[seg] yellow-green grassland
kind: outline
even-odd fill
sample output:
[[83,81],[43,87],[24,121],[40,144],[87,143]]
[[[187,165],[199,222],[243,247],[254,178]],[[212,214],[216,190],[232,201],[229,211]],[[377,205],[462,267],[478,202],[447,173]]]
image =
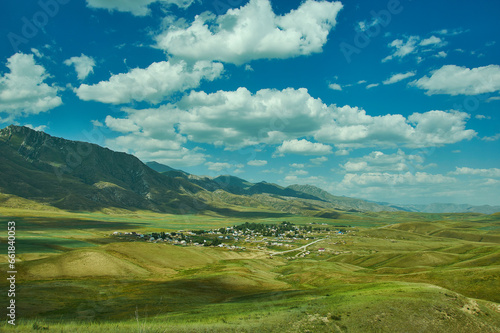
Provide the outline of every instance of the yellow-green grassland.
[[[500,332],[500,214],[433,214],[394,212],[367,213],[342,212],[334,219],[316,217],[286,216],[268,218],[264,216],[170,215],[139,211],[111,210],[89,213],[32,207],[28,209],[21,204],[0,208],[2,261],[0,271],[7,272],[7,221],[16,221],[16,326],[9,325],[5,319],[0,326],[0,331],[37,332],[401,332]],[[284,221],[298,230],[281,237],[240,232],[239,236],[226,237],[234,231],[225,228],[246,223],[278,225]],[[186,243],[150,238],[151,233],[192,234]],[[7,281],[3,277],[0,285],[4,310],[7,303]],[[206,246],[215,239],[223,239],[222,245]],[[205,229],[207,240],[193,232]],[[221,234],[208,232],[220,228],[228,230]]]

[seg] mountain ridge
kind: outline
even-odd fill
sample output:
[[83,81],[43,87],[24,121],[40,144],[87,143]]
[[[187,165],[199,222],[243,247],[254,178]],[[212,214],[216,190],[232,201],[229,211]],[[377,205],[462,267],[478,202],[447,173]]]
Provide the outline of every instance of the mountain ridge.
[[[239,177],[228,175],[221,175],[214,178],[194,175],[153,161],[144,163],[134,156],[126,153],[113,151],[95,144],[54,137],[46,133],[26,127],[11,125],[0,130],[0,194],[10,195],[66,210],[98,210],[110,207],[133,210],[148,210],[167,213],[202,213],[211,211],[220,214],[233,214],[259,210],[284,214],[293,214],[335,216],[341,211],[416,211],[422,208],[417,205],[384,205],[360,199],[336,196],[312,185],[292,185],[285,187],[264,181],[253,183]],[[483,210],[488,212],[496,207],[489,208],[484,205]]]

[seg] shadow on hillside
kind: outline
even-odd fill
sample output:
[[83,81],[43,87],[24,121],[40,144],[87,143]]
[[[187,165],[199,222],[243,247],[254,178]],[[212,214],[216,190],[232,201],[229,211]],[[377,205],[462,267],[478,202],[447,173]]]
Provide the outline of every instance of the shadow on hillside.
[[293,215],[289,213],[270,212],[256,211],[238,211],[227,208],[222,208],[211,210],[217,213],[226,216],[230,217],[249,218],[271,218],[288,217]]

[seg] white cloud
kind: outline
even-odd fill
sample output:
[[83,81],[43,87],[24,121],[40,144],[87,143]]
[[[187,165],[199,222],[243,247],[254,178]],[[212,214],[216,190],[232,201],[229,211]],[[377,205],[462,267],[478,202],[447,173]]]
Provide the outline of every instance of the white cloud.
[[478,169],[466,167],[457,167],[455,171],[449,173],[452,175],[471,175],[484,177],[489,178],[500,178],[500,169],[498,168],[482,169]]
[[500,100],[500,96],[494,96],[489,98],[488,98],[486,102],[488,102],[488,103],[493,101],[497,101]]
[[205,163],[209,170],[219,172],[223,170],[228,170],[233,168],[233,165],[229,163],[213,162],[209,162]]
[[43,55],[39,50],[35,48],[31,48],[31,51],[36,57],[41,58],[43,57]]
[[98,120],[91,120],[91,124],[92,122],[93,126],[98,127],[103,127],[104,125],[103,123]]
[[444,51],[442,51],[438,52],[435,56],[437,58],[446,58],[448,55],[448,53]]
[[416,51],[419,38],[418,36],[409,36],[406,41],[400,40],[402,39],[397,39],[391,42],[388,46],[394,49],[393,53],[382,60],[382,62],[386,62],[395,58],[403,58],[412,53]]
[[398,150],[398,152],[394,154],[385,154],[379,151],[375,151],[363,157],[350,159],[350,160],[341,166],[347,173],[360,172],[403,172],[416,169],[421,169],[425,168],[423,165],[424,160],[422,156],[418,155],[407,155],[402,150]]
[[384,85],[387,85],[396,83],[406,79],[410,77],[412,77],[416,75],[416,72],[409,72],[405,73],[400,73],[392,75],[391,77],[384,81],[383,82]]
[[133,154],[142,160],[147,161],[155,161],[178,168],[197,165],[204,163],[208,157],[199,150],[195,148],[190,150],[182,146],[188,141],[185,137],[176,131],[175,124],[180,120],[179,115],[172,106],[167,105],[156,109],[133,110],[133,109],[123,109],[128,115],[124,118],[116,118],[108,116],[105,122],[107,127],[113,131],[122,133],[122,135],[115,138],[106,140],[106,145],[113,150],[122,151]]
[[372,84],[368,84],[366,87],[366,89],[370,89],[376,87],[380,85],[379,83],[376,83]]
[[83,54],[82,53],[80,57],[71,57],[71,58],[64,61],[64,64],[68,66],[74,65],[79,80],[84,80],[91,73],[93,73],[93,69],[95,65],[95,63],[94,59]]
[[332,147],[321,143],[314,143],[304,139],[299,140],[295,139],[293,140],[284,141],[281,146],[277,147],[275,154],[281,156],[287,154],[312,155],[317,155],[332,154]]
[[434,36],[431,36],[431,37],[424,39],[419,43],[420,46],[437,45],[444,43],[442,39],[438,37]]
[[335,83],[331,83],[330,85],[329,83],[329,88],[333,90],[341,91],[342,89],[342,88],[339,84]]
[[312,98],[305,89],[294,89],[290,88],[282,90],[264,89],[253,94],[245,88],[240,88],[235,91],[220,91],[210,94],[203,92],[192,92],[181,100],[177,105],[180,109],[185,110],[185,117],[179,123],[179,129],[193,141],[213,144],[225,147],[232,150],[259,144],[279,144],[286,140],[305,136],[320,128],[323,121],[328,114],[328,108],[321,100]]
[[440,146],[474,138],[477,132],[465,129],[465,123],[469,116],[465,113],[454,111],[447,112],[441,111],[431,111],[424,113],[415,113],[406,118],[399,114],[390,114],[374,117],[367,115],[365,110],[354,107],[346,106],[342,107],[330,106],[331,118],[324,120],[322,128],[314,133],[315,139],[320,142],[334,144],[341,148],[351,147],[356,148],[374,146],[392,147],[403,144],[408,147]]
[[120,132],[121,133],[125,133],[136,132],[140,130],[140,127],[134,123],[135,122],[131,119],[120,119],[114,118],[110,116],[107,116],[105,122],[108,127],[114,131]]
[[414,174],[409,172],[401,173],[373,172],[366,173],[358,174],[349,173],[345,175],[341,185],[349,187],[352,186],[390,186],[409,185],[432,184],[437,184],[452,183],[456,182],[456,179],[452,177],[448,177],[437,173],[436,175],[423,172],[418,172]]
[[477,134],[474,130],[465,130],[465,122],[470,116],[464,112],[452,111],[448,112],[438,111],[430,111],[422,114],[416,113],[409,116],[408,119],[411,123],[416,124],[415,131],[412,136],[415,144],[421,143],[425,143],[437,146],[454,143],[474,138]]
[[299,170],[295,170],[291,171],[289,175],[291,175],[304,176],[309,174],[309,172],[305,170],[297,169]]
[[308,184],[313,185],[320,186],[324,185],[325,181],[320,177],[315,176],[303,177],[298,177],[301,175],[288,175],[284,178],[283,183],[287,185],[294,184]]
[[[407,36],[403,39],[397,39],[388,44],[389,47],[393,49],[393,53],[381,60],[385,62],[392,60],[396,58],[402,59],[412,54],[421,54],[425,52],[433,51],[444,46],[448,43],[441,38],[434,36],[428,38],[422,39],[418,36]],[[447,56],[447,52],[441,51],[434,56],[443,58]],[[418,56],[417,60],[419,63],[424,60],[422,56]]]
[[290,165],[291,167],[301,169],[305,167],[305,165],[303,164],[294,163]]
[[[152,154],[157,150],[172,152],[164,158],[172,159],[176,151],[180,151],[186,142],[209,144],[229,150],[234,150],[257,145],[279,145],[274,156],[291,153],[305,155],[323,155],[333,153],[332,145],[336,145],[338,155],[349,154],[350,149],[370,147],[426,147],[441,146],[470,139],[477,135],[476,131],[465,129],[469,114],[455,111],[431,111],[423,113],[415,113],[407,117],[397,114],[390,114],[379,116],[368,115],[365,110],[348,106],[325,105],[322,101],[311,97],[305,89],[294,89],[290,88],[282,90],[264,89],[253,94],[245,88],[240,88],[236,91],[220,91],[209,94],[202,92],[192,92],[174,104],[166,104],[156,108],[138,110],[127,108],[122,110],[127,114],[122,117],[107,117],[106,124],[109,128],[124,135],[113,141],[114,145],[126,151],[129,146],[132,151]],[[157,140],[140,145],[136,138],[148,138]],[[182,154],[190,156],[191,152],[184,150]],[[202,156],[196,155],[195,161],[200,161]],[[313,138],[307,140],[299,138]]]
[[217,17],[207,13],[196,16],[195,20],[188,27],[183,20],[168,25],[165,31],[156,37],[158,47],[177,57],[195,60],[217,60],[241,65],[252,60],[265,58],[270,59],[277,58],[281,59],[321,52],[330,31],[336,24],[336,16],[342,8],[342,3],[335,2],[307,0],[296,9],[282,16],[276,16],[273,11],[269,0],[250,0],[246,5],[240,8],[228,10],[226,14]]
[[372,22],[367,22],[366,20],[357,22],[357,28],[360,32],[364,32],[375,26],[381,24],[381,23],[378,17],[374,17],[371,21]]
[[477,119],[482,120],[487,119],[491,119],[491,118],[490,116],[480,115],[479,114],[474,117]]
[[326,156],[323,156],[321,157],[310,159],[310,162],[314,164],[319,165],[329,160],[328,159]]
[[147,69],[133,69],[129,73],[113,75],[109,81],[103,81],[94,85],[89,85],[83,84],[75,90],[79,98],[83,100],[94,100],[104,103],[119,104],[128,103],[134,101],[146,101],[155,104],[162,102],[166,97],[175,93],[198,87],[202,80],[212,81],[220,76],[223,70],[223,64],[204,61],[196,62],[192,67],[188,67],[185,61],[174,63],[168,60],[151,64]]
[[156,2],[166,6],[174,4],[181,8],[186,8],[190,6],[195,0],[87,0],[87,5],[91,8],[102,9],[106,9],[110,11],[116,10],[122,12],[129,12],[136,16],[145,16],[150,14],[149,5]]
[[7,118],[3,121],[11,121],[20,116],[25,116],[45,112],[62,104],[62,100],[58,95],[59,88],[54,85],[50,85],[44,82],[49,76],[44,67],[35,63],[34,56],[30,54],[17,53],[8,58],[6,66],[11,71],[0,76],[0,113],[7,113]]
[[114,139],[110,139],[106,140],[106,144],[111,150],[121,151],[132,154],[144,161],[155,161],[177,168],[193,166],[201,164],[206,161],[208,156],[195,150],[190,150],[184,147],[177,141],[166,139],[158,139],[137,133],[120,136]]
[[253,161],[249,161],[247,164],[251,166],[255,166],[259,167],[267,165],[268,162],[265,160],[251,160]]
[[31,124],[25,124],[24,126],[32,129],[36,131],[44,131],[48,128],[47,127],[46,125],[42,125],[35,127]]
[[335,152],[336,157],[337,156],[346,156],[350,154],[350,149],[340,149]]
[[433,72],[430,77],[425,76],[418,80],[412,82],[409,84],[424,90],[427,90],[426,95],[442,94],[455,95],[474,95],[493,92],[500,91],[500,65],[492,65],[470,69],[465,67],[461,67],[454,65],[446,65]]
[[458,29],[454,29],[450,30],[448,29],[444,29],[434,32],[437,34],[447,36],[456,36],[470,31],[468,30],[467,30],[459,28]]
[[496,135],[488,137],[483,137],[482,140],[485,141],[490,141],[488,142],[496,141],[500,139],[500,133],[497,133]]

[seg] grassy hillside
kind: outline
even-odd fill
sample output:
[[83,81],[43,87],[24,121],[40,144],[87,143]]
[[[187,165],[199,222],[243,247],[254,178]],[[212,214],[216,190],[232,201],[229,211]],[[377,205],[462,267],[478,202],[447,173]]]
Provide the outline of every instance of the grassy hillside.
[[[500,328],[500,264],[500,215],[462,214],[374,213],[341,213],[336,219],[290,216],[285,219],[299,226],[312,227],[310,237],[320,240],[307,248],[308,254],[302,257],[299,251],[269,257],[270,251],[285,251],[279,247],[264,248],[262,243],[251,244],[243,237],[236,243],[247,249],[228,250],[224,248],[184,246],[135,240],[111,235],[115,231],[150,232],[221,228],[250,221],[267,224],[282,223],[283,217],[236,217],[167,215],[148,212],[109,211],[105,213],[70,213],[62,211],[34,211],[15,208],[1,208],[0,223],[16,220],[18,228],[18,291],[16,299],[19,323],[16,331],[26,332],[44,328],[60,332],[307,332],[497,332]],[[297,247],[312,240],[294,240]]]

